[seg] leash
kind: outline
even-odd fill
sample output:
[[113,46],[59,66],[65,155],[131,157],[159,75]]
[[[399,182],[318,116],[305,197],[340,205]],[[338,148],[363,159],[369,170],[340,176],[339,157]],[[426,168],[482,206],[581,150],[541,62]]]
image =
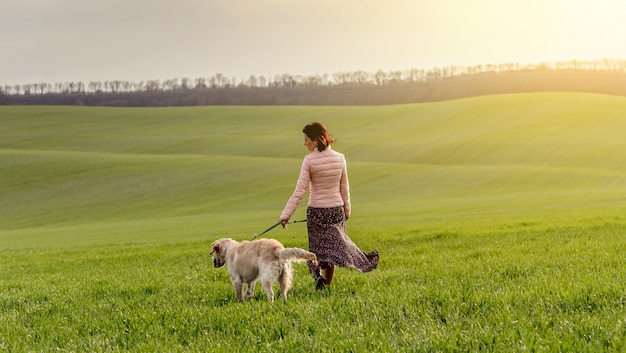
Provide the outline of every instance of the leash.
[[[271,230],[281,224],[281,221],[278,221],[278,222],[267,229],[261,233],[254,236],[251,240],[253,240],[258,237],[263,235]],[[290,224],[297,223],[306,222],[306,219],[302,220],[297,220],[288,222],[285,224]]]

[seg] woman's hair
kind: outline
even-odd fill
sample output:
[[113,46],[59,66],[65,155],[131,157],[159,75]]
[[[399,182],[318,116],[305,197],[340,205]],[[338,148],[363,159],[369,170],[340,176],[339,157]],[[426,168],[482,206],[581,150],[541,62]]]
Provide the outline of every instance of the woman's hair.
[[336,141],[330,135],[325,125],[318,122],[314,122],[309,124],[304,127],[302,132],[306,134],[310,139],[317,142],[317,147],[319,152],[323,151],[331,144]]

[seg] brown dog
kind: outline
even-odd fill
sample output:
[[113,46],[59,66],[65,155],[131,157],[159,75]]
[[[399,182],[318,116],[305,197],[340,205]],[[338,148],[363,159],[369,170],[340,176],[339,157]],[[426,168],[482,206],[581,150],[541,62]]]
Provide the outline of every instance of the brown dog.
[[[272,239],[263,239],[239,242],[229,238],[221,238],[212,243],[213,266],[218,269],[226,264],[236,293],[237,300],[243,301],[253,297],[256,282],[260,279],[269,301],[274,302],[273,282],[279,282],[281,298],[286,301],[288,291],[291,287],[292,271],[291,262],[310,260],[317,265],[317,260],[315,254],[299,248],[285,248],[279,241]],[[243,294],[243,283],[248,285],[245,296]]]

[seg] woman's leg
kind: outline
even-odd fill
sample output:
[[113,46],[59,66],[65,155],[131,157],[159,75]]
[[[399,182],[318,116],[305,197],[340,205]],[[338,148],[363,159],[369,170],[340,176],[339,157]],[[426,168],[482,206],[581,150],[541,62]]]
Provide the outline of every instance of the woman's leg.
[[330,267],[324,269],[324,278],[326,282],[326,284],[330,285],[333,279],[335,270],[335,265],[331,264],[330,263]]

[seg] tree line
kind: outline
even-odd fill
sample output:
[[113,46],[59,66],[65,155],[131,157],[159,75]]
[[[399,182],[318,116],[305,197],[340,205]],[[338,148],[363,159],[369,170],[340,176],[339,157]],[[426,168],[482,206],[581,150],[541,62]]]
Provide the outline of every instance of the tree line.
[[339,105],[350,104],[363,105],[408,103],[452,99],[475,95],[557,90],[562,91],[585,91],[626,96],[626,60],[603,59],[592,61],[575,60],[550,63],[528,64],[510,63],[469,66],[450,66],[427,69],[415,69],[368,72],[360,70],[317,75],[302,75],[280,74],[270,78],[252,75],[243,81],[219,73],[206,77],[140,81],[136,82],[120,80],[81,82],[38,83],[0,85],[0,104],[45,104],[115,106],[171,106],[194,105]]

